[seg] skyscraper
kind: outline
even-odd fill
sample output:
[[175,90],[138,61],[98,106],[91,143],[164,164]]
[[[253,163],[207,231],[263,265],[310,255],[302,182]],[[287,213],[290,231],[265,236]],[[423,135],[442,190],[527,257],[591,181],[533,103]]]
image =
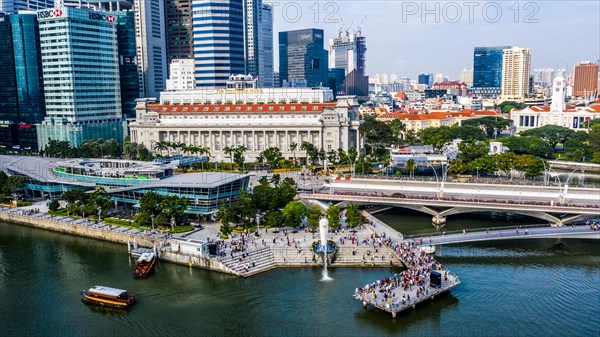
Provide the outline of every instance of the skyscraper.
[[120,11],[112,12],[116,19],[117,27],[117,35],[119,62],[120,85],[121,95],[121,101],[122,113],[124,118],[135,118],[135,113],[136,99],[141,97],[140,92],[138,66],[137,61],[136,37],[134,12],[131,10],[126,11]]
[[505,50],[504,49],[502,69],[502,79],[501,94],[503,99],[508,100],[515,100],[520,101],[528,97],[530,76],[531,58],[531,54],[529,49],[518,47],[513,47]]
[[474,50],[473,73],[473,87],[478,89],[478,93],[479,93],[485,96],[496,96],[501,93],[502,79],[503,50],[505,49],[512,48],[509,46],[500,46],[496,47],[475,47]]
[[72,146],[79,146],[84,140],[101,138],[112,139],[122,142],[125,130],[125,124],[122,118],[116,19],[109,13],[65,6],[61,9],[42,10],[37,12],[40,29],[40,38],[46,107],[46,116],[42,124],[37,126],[38,144],[40,149],[44,149],[50,139],[69,141]]
[[2,84],[0,87],[0,146],[10,151],[14,145],[18,144],[16,132],[16,127],[18,120],[18,106],[17,91],[15,62],[13,56],[12,30],[9,16],[0,12],[0,34],[3,38],[3,43],[0,44],[0,77],[2,80]]
[[141,96],[148,97],[158,97],[159,93],[164,90],[167,77],[167,59],[166,42],[165,19],[165,0],[134,0],[137,57],[140,91]]
[[279,74],[282,84],[290,86],[306,86],[311,87],[328,85],[328,52],[324,49],[323,30],[319,29],[304,29],[295,31],[279,32]]
[[54,7],[54,0],[0,0],[0,12],[8,14],[14,14],[21,10],[36,10],[50,8]]
[[0,145],[8,149],[14,149],[19,148],[25,151],[37,151],[37,138],[35,124],[41,122],[45,114],[45,109],[39,36],[39,28],[36,13],[26,13],[12,14],[8,16],[0,16],[0,35],[7,38],[0,47],[0,77],[4,83],[0,88]]
[[245,48],[244,39],[244,0],[193,0],[192,6],[194,49],[196,87],[224,87],[231,74],[242,74],[246,72]]
[[194,52],[193,44],[192,13],[192,0],[166,0],[166,43],[168,59],[169,62],[174,59],[188,59],[193,58]]
[[574,90],[573,94],[577,97],[596,97],[598,88],[598,79],[599,65],[588,61],[586,62],[582,62],[575,67]]
[[470,87],[473,85],[473,69],[467,69],[466,67],[462,70],[460,78],[460,82],[462,82],[466,84]]
[[259,24],[258,47],[259,45],[258,56],[258,87],[274,87],[273,75],[274,71],[273,21],[273,9],[271,5],[266,4],[262,4]]
[[422,73],[418,75],[418,84],[424,84],[428,86],[429,87],[431,87],[433,83],[433,74],[429,73]]
[[352,95],[364,96],[368,95],[368,79],[365,75],[366,71],[366,38],[357,34],[349,34],[345,35],[341,35],[329,41],[329,66],[332,68],[345,70],[345,80],[344,85],[345,94]]

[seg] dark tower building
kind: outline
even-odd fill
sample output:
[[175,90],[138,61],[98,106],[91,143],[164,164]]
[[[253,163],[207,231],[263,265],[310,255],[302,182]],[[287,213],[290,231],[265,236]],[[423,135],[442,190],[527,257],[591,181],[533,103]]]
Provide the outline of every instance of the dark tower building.
[[9,16],[0,14],[0,33],[5,39],[0,47],[0,78],[2,78],[2,86],[0,86],[0,145],[7,150],[37,151],[37,140],[35,124],[41,122],[45,115],[45,107],[42,72],[39,33],[39,27],[36,14],[13,14]]
[[283,86],[305,86],[309,87],[324,86],[328,85],[328,52],[324,49],[323,30],[317,29],[306,29],[279,33],[279,76]]
[[503,53],[504,49],[512,48],[509,46],[500,46],[498,47],[478,47],[474,48],[473,85],[475,92],[484,96],[489,96],[498,95],[501,93],[502,81],[502,75]]
[[166,24],[167,50],[168,64],[172,59],[189,58],[193,58],[194,54],[192,20],[192,0],[166,0]]
[[131,118],[135,118],[135,100],[140,97],[138,68],[136,60],[136,50],[135,27],[134,11],[129,10],[127,11],[117,11],[113,13],[116,18],[117,26],[117,37],[119,60],[120,86],[121,94],[121,104],[123,117],[126,119]]

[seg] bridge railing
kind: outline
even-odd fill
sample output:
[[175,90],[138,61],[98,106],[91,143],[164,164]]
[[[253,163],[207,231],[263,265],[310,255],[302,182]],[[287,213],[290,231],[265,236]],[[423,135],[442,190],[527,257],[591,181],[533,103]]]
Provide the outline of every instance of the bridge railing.
[[[475,183],[491,185],[514,185],[537,186],[560,187],[557,181],[550,180],[548,183],[544,183],[543,179],[535,180],[520,178],[508,178],[495,176],[491,177],[483,177],[478,177],[452,178],[448,177],[445,181],[448,183]],[[418,182],[428,182],[437,183],[435,176],[428,177],[424,176],[409,177],[405,176],[383,175],[356,175],[351,178],[358,179],[385,180]],[[586,181],[582,185],[578,179],[577,184],[571,185],[571,187],[600,187],[600,183],[596,182],[598,181],[590,176],[590,180]]]
[[[501,200],[493,199],[471,198],[442,197],[417,195],[401,193],[396,193],[389,195],[375,193],[347,192],[333,191],[333,193],[328,193],[330,192],[325,190],[315,194],[354,196],[384,198],[392,198],[410,200],[431,200],[455,202],[466,202],[486,204],[526,205],[561,207],[571,207],[600,208],[600,204],[584,204],[543,202],[537,201],[527,201],[529,200],[520,201],[507,199]],[[310,194],[306,195],[310,198]]]

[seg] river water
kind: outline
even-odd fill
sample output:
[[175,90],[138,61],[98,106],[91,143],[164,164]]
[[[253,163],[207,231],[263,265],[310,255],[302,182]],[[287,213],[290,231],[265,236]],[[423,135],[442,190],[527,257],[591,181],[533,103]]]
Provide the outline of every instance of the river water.
[[[0,336],[321,336],[592,336],[600,334],[600,244],[595,241],[573,240],[531,240],[444,247],[438,259],[461,277],[462,284],[448,294],[400,315],[395,321],[388,314],[372,309],[366,310],[351,296],[355,288],[399,270],[385,269],[331,268],[332,283],[319,282],[322,270],[309,268],[279,269],[246,279],[161,262],[152,276],[144,280],[134,280],[131,274],[135,261],[127,256],[125,246],[0,222]],[[81,303],[79,291],[94,285],[103,285],[124,288],[138,296],[138,303],[128,311],[100,310]],[[414,215],[384,214],[396,226],[401,228]]]

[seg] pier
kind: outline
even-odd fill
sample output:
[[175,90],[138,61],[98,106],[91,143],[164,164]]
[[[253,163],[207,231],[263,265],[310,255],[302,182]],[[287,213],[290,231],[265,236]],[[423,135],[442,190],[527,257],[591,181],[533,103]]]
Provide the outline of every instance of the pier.
[[419,303],[434,299],[436,295],[442,294],[461,283],[458,276],[452,273],[424,251],[412,241],[403,241],[399,243],[393,243],[389,238],[385,243],[398,257],[407,268],[405,271],[373,282],[355,290],[354,298],[362,302],[363,307],[370,305],[384,311],[391,313],[392,317],[396,318],[398,313],[410,308],[415,308]]

